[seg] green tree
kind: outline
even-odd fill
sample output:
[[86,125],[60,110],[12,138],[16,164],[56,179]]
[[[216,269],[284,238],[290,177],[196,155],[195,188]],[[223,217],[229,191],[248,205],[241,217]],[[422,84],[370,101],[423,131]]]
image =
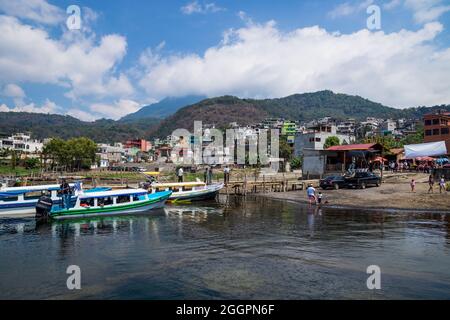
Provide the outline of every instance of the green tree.
[[325,141],[324,145],[324,149],[326,149],[333,146],[337,146],[340,145],[340,141],[338,137],[334,136],[329,136]]
[[302,163],[303,161],[302,157],[294,157],[291,161],[290,163],[292,171],[293,170],[300,169],[302,167]]

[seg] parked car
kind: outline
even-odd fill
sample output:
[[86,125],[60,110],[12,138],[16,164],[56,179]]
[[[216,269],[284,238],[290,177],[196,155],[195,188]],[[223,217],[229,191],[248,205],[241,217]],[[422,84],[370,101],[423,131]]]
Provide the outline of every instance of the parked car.
[[336,176],[332,176],[324,177],[326,178],[320,180],[320,187],[323,189],[336,189],[336,190],[345,186],[345,180],[343,176],[335,175]]
[[345,180],[345,186],[351,188],[359,188],[364,189],[368,186],[374,186],[379,187],[381,183],[381,178],[378,176],[370,172],[357,172],[353,177],[347,178]]

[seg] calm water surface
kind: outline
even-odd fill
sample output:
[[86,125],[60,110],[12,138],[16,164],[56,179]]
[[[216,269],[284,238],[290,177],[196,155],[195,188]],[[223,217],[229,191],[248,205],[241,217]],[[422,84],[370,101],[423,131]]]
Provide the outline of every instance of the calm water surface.
[[[318,209],[302,205],[256,197],[246,199],[231,198],[226,204],[209,203],[197,205],[173,206],[144,215],[37,224],[34,219],[0,219],[0,299],[6,299],[295,299],[373,299],[450,298],[450,215],[400,212],[384,213],[358,210]],[[366,288],[366,268],[370,265],[379,265],[382,272],[382,289],[374,292]],[[66,267],[74,264],[80,266],[82,290],[69,291],[66,286]]]

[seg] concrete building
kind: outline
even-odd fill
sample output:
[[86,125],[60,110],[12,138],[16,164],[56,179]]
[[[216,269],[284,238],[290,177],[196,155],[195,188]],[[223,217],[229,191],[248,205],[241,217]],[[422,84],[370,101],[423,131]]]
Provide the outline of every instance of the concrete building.
[[295,139],[294,148],[294,155],[298,157],[302,155],[304,149],[317,150],[323,150],[325,141],[328,137],[335,136],[339,138],[340,144],[351,144],[354,140],[354,136],[346,135],[337,133],[337,129],[335,125],[327,124],[320,124],[313,128],[311,128],[305,132],[298,134]]
[[22,133],[18,133],[6,138],[0,139],[0,149],[10,149],[18,152],[22,152],[32,154],[41,153],[44,145],[41,141],[32,139],[30,135]]
[[110,166],[116,164],[123,162],[123,157],[125,154],[125,150],[121,144],[110,145],[106,144],[98,144],[98,150],[97,154],[100,158],[100,168],[105,168]]
[[440,111],[433,114],[428,114],[424,116],[424,142],[430,142],[445,141],[448,152],[450,149],[450,112]]

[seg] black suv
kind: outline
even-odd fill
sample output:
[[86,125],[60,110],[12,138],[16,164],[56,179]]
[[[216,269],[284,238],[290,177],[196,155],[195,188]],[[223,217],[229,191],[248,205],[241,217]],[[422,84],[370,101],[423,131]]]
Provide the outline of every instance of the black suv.
[[332,176],[324,177],[326,178],[320,180],[320,187],[325,190],[326,189],[336,189],[336,190],[345,186],[345,181],[343,176],[341,176],[335,175],[337,176]]
[[380,177],[370,172],[357,172],[353,177],[347,178],[345,180],[345,185],[350,188],[359,188],[364,189],[368,186],[374,186],[379,187],[381,183],[381,181]]

